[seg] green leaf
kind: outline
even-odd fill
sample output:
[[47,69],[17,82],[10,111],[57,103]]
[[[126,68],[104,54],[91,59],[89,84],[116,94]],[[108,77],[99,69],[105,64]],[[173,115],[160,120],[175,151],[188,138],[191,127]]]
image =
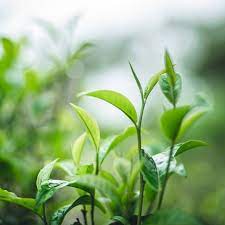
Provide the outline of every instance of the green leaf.
[[119,184],[114,176],[109,172],[105,170],[103,170],[101,169],[99,173],[99,175],[113,184],[113,185],[118,186]]
[[[86,195],[82,196],[77,199],[71,204],[64,206],[55,211],[52,216],[50,221],[50,225],[61,225],[67,213],[71,210],[77,206],[82,205],[90,205],[92,201],[91,197],[89,195]],[[95,202],[95,206],[96,206],[104,213],[105,213],[105,209],[101,203],[96,199],[95,198],[94,204]]]
[[140,82],[137,75],[136,74],[130,62],[129,63],[130,67],[133,75],[138,87],[142,98],[143,98],[143,90]]
[[102,164],[106,157],[110,152],[110,151],[116,147],[122,142],[129,137],[135,134],[136,132],[136,128],[132,126],[131,126],[127,128],[123,131],[123,132],[117,135],[115,135],[106,139],[102,145],[99,151],[99,158],[100,164]]
[[69,176],[74,176],[75,169],[74,164],[72,161],[65,160],[63,161],[57,162],[56,164],[56,168],[60,168],[62,170]]
[[119,178],[121,179],[122,183],[126,184],[129,177],[128,178],[128,174],[129,174],[131,169],[131,165],[130,161],[127,160],[123,158],[119,158],[118,156],[114,162],[113,166],[114,166],[115,171]]
[[179,74],[176,74],[176,77],[174,85],[172,86],[170,82],[169,76],[166,74],[165,74],[161,76],[160,77],[159,83],[162,91],[165,96],[171,104],[176,105],[177,102],[181,92],[182,84],[181,78]]
[[166,137],[173,141],[175,141],[179,132],[182,122],[185,116],[189,111],[190,110],[190,106],[182,106],[184,107],[179,107],[174,109],[168,110],[164,112],[161,118],[161,126]]
[[192,140],[176,145],[174,149],[173,153],[175,157],[189,150],[200,147],[207,146],[207,143],[203,142],[204,141],[195,140]]
[[90,135],[91,139],[92,140],[97,151],[99,150],[100,140],[100,132],[99,127],[95,119],[94,119],[83,109],[82,108],[75,105],[71,103],[71,105],[75,110],[79,117],[83,122],[84,123],[89,135]]
[[55,160],[49,163],[41,169],[37,177],[36,184],[38,190],[40,190],[42,183],[48,180],[56,163],[58,159]]
[[184,119],[181,126],[179,133],[179,137],[182,137],[188,129],[190,129],[194,124],[196,122],[203,116],[208,112],[208,108],[200,108],[198,109],[193,111],[189,113],[188,114]]
[[166,69],[164,69],[159,72],[153,75],[150,79],[145,89],[144,94],[144,98],[147,99],[149,95],[157,83],[158,83],[160,76],[164,74],[165,72],[166,74]]
[[152,188],[154,190],[158,191],[160,187],[159,176],[157,167],[155,163],[154,159],[147,154],[146,154],[144,150],[142,150],[142,160],[141,171],[143,176],[145,180]]
[[130,225],[129,221],[125,218],[121,216],[114,216],[111,218],[111,222],[110,220],[109,224],[113,222],[114,221],[119,222],[121,224],[126,225]]
[[166,70],[166,71],[170,78],[172,86],[174,86],[176,81],[176,74],[174,69],[174,65],[173,64],[170,56],[168,51],[166,49],[164,56],[164,62]]
[[73,160],[76,166],[79,166],[80,162],[80,160],[83,149],[86,138],[86,133],[83,134],[75,140],[75,141],[72,148],[72,154]]
[[5,201],[11,203],[13,203],[28,209],[32,211],[36,214],[41,216],[42,214],[42,210],[39,208],[35,208],[35,199],[29,198],[24,198],[18,197],[15,193],[11,192],[8,191],[0,188],[0,201]]
[[135,109],[133,105],[128,98],[121,94],[117,92],[110,90],[97,90],[97,91],[81,93],[80,95],[85,95],[95,97],[99,99],[103,100],[113,105],[119,109],[134,123],[138,122],[137,121],[137,114]]
[[94,165],[92,164],[88,164],[86,165],[82,165],[77,168],[76,174],[79,175],[92,174],[94,170]]
[[37,193],[36,198],[36,208],[40,207],[43,204],[48,200],[59,190],[69,185],[70,183],[68,181],[60,180],[48,180],[42,183],[40,188]]
[[143,225],[200,225],[199,221],[193,217],[186,213],[180,210],[176,209],[168,209],[164,210],[158,211],[153,215],[151,215],[144,221]]

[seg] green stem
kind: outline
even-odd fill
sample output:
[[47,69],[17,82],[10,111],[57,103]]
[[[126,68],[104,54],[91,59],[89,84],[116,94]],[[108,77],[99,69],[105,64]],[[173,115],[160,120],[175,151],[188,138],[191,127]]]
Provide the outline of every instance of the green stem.
[[[137,135],[138,145],[139,159],[141,162],[141,153],[142,149],[141,136],[141,130],[143,115],[145,106],[145,102],[143,98],[142,99],[142,105],[139,118],[138,124],[136,125]],[[143,201],[145,185],[145,182],[141,173],[140,171],[140,192],[139,199],[138,210],[138,214],[137,225],[141,225],[141,220],[143,205]]]
[[86,207],[87,206],[83,205],[83,209],[81,210],[83,215],[84,223],[84,225],[88,225],[87,220],[87,212]]
[[167,182],[168,182],[169,174],[170,166],[172,158],[174,146],[174,142],[173,140],[170,148],[169,157],[167,165],[166,172],[164,180],[162,187],[162,190],[159,197],[159,200],[157,209],[160,210],[160,209],[162,205],[163,200],[166,188]]
[[48,225],[46,213],[46,209],[45,204],[42,205],[43,209],[43,218],[42,218],[44,225]]

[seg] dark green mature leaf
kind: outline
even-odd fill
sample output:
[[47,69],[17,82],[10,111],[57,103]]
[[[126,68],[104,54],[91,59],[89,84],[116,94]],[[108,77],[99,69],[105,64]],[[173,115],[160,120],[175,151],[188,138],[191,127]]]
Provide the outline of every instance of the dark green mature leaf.
[[102,146],[100,147],[99,154],[99,158],[100,164],[102,164],[106,157],[110,152],[110,151],[116,147],[127,138],[135,134],[136,132],[136,128],[132,126],[131,126],[127,128],[126,128],[123,132],[117,135],[115,135],[106,139]]
[[39,207],[48,200],[59,190],[69,185],[70,183],[70,182],[62,180],[48,180],[42,183],[40,188],[37,193],[36,198],[36,205],[37,209]]
[[164,74],[165,72],[166,74],[166,69],[164,69],[160,71],[152,76],[151,77],[145,89],[144,94],[144,98],[147,99],[149,95],[157,83],[158,83],[160,76]]
[[125,218],[121,216],[113,216],[111,219],[110,223],[109,221],[109,224],[113,222],[112,221],[115,221],[120,223],[118,224],[129,225],[130,225],[129,221]]
[[196,219],[188,214],[180,210],[176,209],[165,209],[167,210],[162,210],[157,212],[153,215],[150,215],[143,223],[143,225],[201,225],[201,223]]
[[79,166],[80,162],[80,160],[83,149],[86,138],[86,133],[83,134],[76,139],[73,145],[72,150],[72,154],[73,160],[76,166]]
[[79,117],[83,122],[84,123],[87,130],[92,140],[97,151],[99,150],[100,140],[100,132],[99,127],[95,119],[94,119],[83,109],[82,108],[75,105],[71,103],[71,105],[75,110]]
[[[66,205],[60,208],[54,212],[52,216],[50,221],[50,225],[61,225],[67,213],[71,210],[77,206],[82,205],[90,205],[92,201],[90,195],[86,195],[82,196],[77,199],[71,204]],[[101,203],[96,199],[95,199],[94,203],[96,207],[97,207],[104,213],[106,212],[105,209]]]
[[110,90],[96,90],[98,91],[87,92],[79,94],[82,96],[85,95],[95,97],[99,99],[103,100],[113,105],[122,111],[132,122],[136,123],[137,121],[137,114],[135,108],[128,98],[121,94],[117,92]]
[[129,63],[130,67],[133,75],[138,87],[142,98],[143,98],[143,90],[140,82],[137,75],[136,74],[130,62]]
[[42,214],[42,210],[40,208],[36,208],[35,205],[36,204],[35,199],[29,198],[24,198],[18,197],[15,193],[11,192],[8,191],[0,188],[0,201],[4,201],[16,204],[23,207],[28,209],[32,211],[36,214],[41,216]]
[[179,107],[174,109],[168,110],[164,112],[161,118],[161,125],[164,133],[166,137],[173,141],[176,139],[178,134],[183,120],[185,116],[189,111],[190,110],[190,106],[182,106],[184,107]]
[[200,147],[207,146],[207,143],[199,140],[191,140],[187,141],[183,143],[176,145],[174,149],[173,153],[175,157],[189,150]]
[[41,169],[37,177],[36,184],[38,190],[40,190],[42,183],[48,180],[49,179],[53,169],[58,159],[55,160],[49,163]]
[[174,85],[172,86],[170,82],[170,76],[169,78],[168,74],[165,74],[161,76],[160,77],[159,83],[162,91],[165,96],[171,104],[176,105],[177,102],[179,98],[181,92],[182,84],[181,78],[179,74],[176,74],[176,77]]
[[146,154],[144,150],[142,150],[142,160],[141,171],[144,178],[147,183],[151,186],[153,190],[159,190],[160,186],[158,170],[156,165],[154,159],[147,154]]

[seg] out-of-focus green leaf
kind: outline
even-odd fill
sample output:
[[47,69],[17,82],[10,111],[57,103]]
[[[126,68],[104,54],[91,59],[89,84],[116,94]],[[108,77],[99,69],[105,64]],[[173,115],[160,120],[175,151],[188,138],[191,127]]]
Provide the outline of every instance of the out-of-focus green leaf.
[[0,201],[4,201],[16,204],[28,209],[41,216],[42,214],[42,210],[40,208],[36,208],[35,205],[35,199],[29,198],[24,198],[18,197],[15,193],[11,192],[8,191],[0,188]]
[[80,160],[83,149],[86,137],[86,133],[83,134],[75,140],[75,141],[72,148],[72,154],[73,160],[76,166],[79,166],[80,162]]
[[103,170],[101,169],[99,173],[99,175],[103,177],[105,179],[112,183],[113,185],[118,186],[119,184],[114,176],[109,172],[105,170]]
[[85,92],[80,94],[81,96],[84,95],[95,97],[99,99],[103,100],[113,105],[122,111],[132,122],[136,123],[137,121],[137,114],[135,108],[128,98],[121,94],[117,92],[110,90],[98,90],[90,92]]
[[114,162],[113,166],[114,166],[115,171],[120,179],[121,179],[122,183],[126,184],[129,177],[129,174],[131,169],[131,165],[130,161],[126,160],[127,159],[117,157]]
[[119,222],[119,224],[128,225],[130,225],[129,221],[125,218],[121,216],[113,216],[108,224],[110,224],[114,221]]
[[48,200],[59,190],[69,185],[70,183],[68,181],[60,180],[49,180],[42,182],[42,183],[37,193],[36,198],[36,205],[37,209],[39,207]]
[[94,165],[92,164],[88,164],[86,165],[82,165],[77,168],[76,174],[79,175],[92,174],[94,170]]
[[144,178],[147,183],[151,186],[153,190],[159,190],[160,186],[158,170],[156,165],[154,159],[147,154],[146,154],[144,150],[142,150],[142,158],[141,171]]
[[147,99],[149,95],[157,83],[158,83],[160,76],[164,74],[165,72],[166,74],[166,69],[164,69],[160,71],[152,76],[151,77],[149,80],[144,92],[144,98]]
[[[67,213],[71,210],[77,206],[82,205],[90,205],[92,201],[91,197],[89,195],[86,195],[82,196],[77,199],[71,204],[64,206],[55,211],[52,216],[50,221],[50,225],[61,225]],[[95,198],[94,204],[104,213],[105,213],[105,209],[101,203],[96,199]]]
[[165,96],[171,104],[176,105],[177,102],[179,98],[181,92],[182,84],[181,78],[179,74],[176,74],[176,79],[174,85],[175,86],[171,86],[170,80],[168,74],[164,74],[160,76],[160,78],[159,83],[162,91]]
[[84,123],[89,135],[90,135],[91,139],[93,142],[97,152],[98,150],[99,152],[100,138],[100,130],[98,125],[95,119],[90,116],[85,110],[80,107],[77,106],[73,104],[70,105],[75,109],[75,110],[79,117],[83,122]]
[[179,144],[178,143],[175,147],[173,153],[175,157],[183,153],[192,149],[200,147],[207,146],[207,143],[199,140],[190,140],[183,143]]
[[115,135],[106,139],[100,148],[99,153],[99,158],[100,164],[102,164],[107,155],[111,152],[110,151],[116,147],[127,138],[135,134],[136,132],[136,128],[132,126],[126,128],[123,132],[117,135]]
[[162,210],[157,212],[153,215],[150,215],[143,223],[143,225],[201,225],[201,224],[198,220],[186,213],[180,210],[176,209],[168,209],[166,210]]
[[38,90],[39,86],[38,74],[37,71],[30,69],[28,71],[27,69],[24,73],[25,83],[26,88],[28,92],[34,92]]
[[49,163],[41,169],[37,177],[36,184],[38,190],[40,190],[42,183],[48,180],[56,163],[58,159],[55,160]]
[[161,118],[161,125],[164,133],[166,137],[173,141],[176,139],[178,134],[183,120],[185,116],[189,111],[190,110],[190,106],[182,106],[184,107],[179,107],[174,109],[168,110],[164,112]]
[[74,163],[71,161],[64,160],[64,161],[57,162],[56,164],[56,168],[60,168],[61,169],[69,176],[74,176],[75,170]]

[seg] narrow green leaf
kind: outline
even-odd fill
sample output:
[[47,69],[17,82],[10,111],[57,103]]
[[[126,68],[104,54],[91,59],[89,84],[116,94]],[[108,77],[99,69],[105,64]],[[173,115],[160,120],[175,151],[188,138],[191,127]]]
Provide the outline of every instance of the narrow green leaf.
[[95,119],[94,119],[83,109],[82,108],[75,105],[71,103],[71,105],[75,110],[79,117],[83,122],[84,123],[89,135],[90,135],[91,139],[92,140],[97,151],[99,150],[100,140],[100,132],[99,127]]
[[117,135],[115,135],[106,139],[101,147],[99,151],[99,158],[100,164],[102,164],[106,157],[110,152],[112,150],[116,147],[122,142],[129,137],[135,134],[136,132],[136,128],[132,126],[130,126],[127,128],[121,133]]
[[[50,225],[61,225],[67,213],[71,210],[77,206],[82,205],[90,205],[92,201],[91,197],[88,195],[84,195],[75,200],[72,204],[69,204],[60,208],[54,212],[52,216],[50,221]],[[106,212],[105,209],[101,203],[96,199],[95,198],[94,204],[95,202],[95,206],[96,206],[104,213]]]
[[142,162],[141,171],[143,176],[145,180],[152,188],[154,190],[158,191],[160,187],[159,176],[157,167],[155,163],[154,159],[147,154],[146,154],[144,150],[142,150]]
[[153,215],[151,215],[144,221],[143,225],[201,225],[201,224],[198,220],[186,213],[180,210],[176,209],[168,209],[164,210],[158,211]]
[[176,85],[175,84],[176,79],[176,75],[172,61],[168,51],[166,49],[164,56],[164,61],[166,70],[168,75],[169,75],[171,82],[172,86]]
[[113,185],[118,186],[119,184],[114,176],[109,172],[105,170],[103,170],[101,169],[99,173],[99,175],[113,184]]
[[113,165],[116,173],[120,179],[122,183],[126,184],[128,180],[128,174],[129,174],[131,169],[131,165],[130,161],[127,160],[123,158],[118,158],[120,157],[116,158],[116,160],[115,160]]
[[42,183],[48,180],[56,163],[58,159],[55,160],[49,163],[41,169],[37,177],[36,184],[38,191],[41,187]]
[[175,141],[179,132],[182,122],[185,116],[189,111],[190,110],[190,106],[184,106],[169,110],[168,110],[164,112],[161,118],[161,126],[166,137],[173,141]]
[[207,143],[206,143],[202,141],[196,140],[191,140],[177,145],[176,146],[173,153],[175,157],[189,150],[200,147],[207,146]]
[[41,216],[42,214],[42,210],[39,208],[35,208],[35,199],[29,198],[24,198],[18,197],[15,193],[11,192],[8,191],[0,188],[0,201],[5,201],[11,203],[13,203],[28,209],[32,211],[36,214]]
[[81,156],[83,149],[86,137],[86,133],[83,134],[75,140],[75,141],[72,148],[72,154],[73,160],[76,166],[79,166],[80,162]]
[[85,95],[95,97],[99,99],[103,100],[111,104],[121,110],[132,122],[136,123],[137,121],[137,114],[135,108],[128,98],[121,94],[117,92],[110,90],[97,90],[97,91],[81,93],[80,96]]
[[137,75],[136,74],[130,62],[129,63],[130,67],[134,78],[136,82],[140,92],[142,98],[143,100],[143,89]]
[[149,81],[145,89],[144,94],[144,98],[147,99],[149,95],[157,83],[158,83],[160,76],[164,74],[165,72],[166,74],[166,69],[164,69],[160,71],[152,76],[151,77],[149,80]]

